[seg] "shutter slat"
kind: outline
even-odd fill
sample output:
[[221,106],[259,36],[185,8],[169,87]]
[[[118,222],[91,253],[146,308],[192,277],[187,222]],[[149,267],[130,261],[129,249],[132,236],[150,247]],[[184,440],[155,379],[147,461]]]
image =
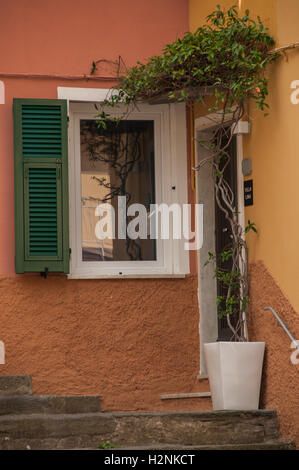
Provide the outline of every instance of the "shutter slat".
[[25,149],[44,148],[49,149],[54,148],[61,149],[61,142],[57,141],[58,142],[42,141],[43,140],[33,141],[31,140],[30,142],[26,142],[23,147]]
[[33,138],[31,137],[26,139],[26,146],[33,144],[35,144],[35,145],[40,143],[43,144],[61,144],[61,139],[54,136],[54,138],[51,138],[47,137],[41,138],[39,135],[37,138]]
[[46,154],[28,153],[24,153],[24,158],[30,159],[32,158],[36,160],[40,159],[45,158],[51,159],[55,161],[55,160],[60,159],[60,154],[56,153],[58,154],[52,153]]
[[39,106],[37,109],[37,106],[33,106],[25,105],[27,106],[23,108],[22,113],[23,115],[29,113],[29,114],[33,112],[34,116],[41,114],[42,115],[46,114],[47,115],[55,114],[59,114],[59,110],[58,112],[55,106],[55,109],[52,109],[52,107],[45,107]]
[[56,129],[48,128],[36,128],[35,127],[34,132],[29,128],[27,130],[26,126],[24,126],[23,131],[23,135],[26,135],[28,139],[29,138],[39,138],[41,137],[40,134],[43,134],[48,137],[46,138],[52,137],[53,133],[55,137],[60,138],[60,134],[58,133]]

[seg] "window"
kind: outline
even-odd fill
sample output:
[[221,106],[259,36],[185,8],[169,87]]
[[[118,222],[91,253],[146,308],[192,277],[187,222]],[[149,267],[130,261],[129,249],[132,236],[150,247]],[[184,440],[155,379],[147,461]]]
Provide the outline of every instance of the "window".
[[[142,105],[139,110],[131,114],[128,119],[117,124],[109,123],[106,129],[98,128],[94,104],[70,102],[70,153],[69,157],[70,171],[70,200],[71,214],[70,240],[72,251],[70,277],[77,278],[86,277],[159,276],[185,275],[188,270],[188,252],[182,253],[183,248],[180,240],[163,240],[151,238],[148,224],[147,238],[134,240],[124,237],[119,239],[119,196],[124,197],[128,208],[135,203],[142,204],[146,209],[148,218],[150,218],[150,205],[177,202],[186,203],[186,141],[180,143],[183,153],[179,155],[171,141],[172,125],[169,105],[150,106]],[[112,205],[115,218],[115,235],[101,240],[96,236],[95,229],[99,216],[96,207],[102,203]],[[186,131],[184,126],[174,140],[179,141],[186,138]],[[185,108],[179,104],[181,123],[185,126]],[[112,115],[119,116],[121,112],[113,110]],[[185,174],[180,173],[180,179],[177,173],[182,168]],[[182,158],[177,168],[175,161]],[[129,223],[131,218],[127,217],[125,222]]]

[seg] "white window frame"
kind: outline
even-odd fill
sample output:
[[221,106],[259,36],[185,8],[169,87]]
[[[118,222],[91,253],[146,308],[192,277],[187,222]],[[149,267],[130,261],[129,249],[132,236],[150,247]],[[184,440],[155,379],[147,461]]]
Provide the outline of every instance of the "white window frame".
[[[94,119],[96,114],[94,103],[102,102],[110,91],[106,89],[94,89],[63,87],[58,87],[58,99],[68,99],[69,121],[68,137],[69,147],[69,168],[70,238],[71,256],[69,279],[93,278],[156,277],[183,277],[190,272],[189,267],[189,251],[184,250],[184,240],[157,240],[157,261],[82,261],[81,224],[81,180],[80,157],[80,119]],[[155,138],[155,180],[156,204],[163,202],[169,204],[177,203],[184,204],[188,203],[187,182],[187,158],[186,113],[184,104],[151,105],[145,104],[139,106],[137,111],[130,115],[129,119],[154,120]],[[108,110],[111,115],[116,111]]]

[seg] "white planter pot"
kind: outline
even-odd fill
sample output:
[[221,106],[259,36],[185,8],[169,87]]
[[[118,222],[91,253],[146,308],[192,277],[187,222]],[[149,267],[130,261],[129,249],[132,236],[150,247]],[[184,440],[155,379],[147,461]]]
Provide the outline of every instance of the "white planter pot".
[[262,370],[265,346],[265,342],[216,342],[204,344],[204,349],[214,410],[250,410],[259,408],[259,402]]

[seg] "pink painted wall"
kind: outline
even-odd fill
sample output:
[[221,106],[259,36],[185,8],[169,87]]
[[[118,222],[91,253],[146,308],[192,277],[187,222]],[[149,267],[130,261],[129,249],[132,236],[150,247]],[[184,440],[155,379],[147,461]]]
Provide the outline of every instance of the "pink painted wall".
[[166,43],[174,40],[188,30],[188,0],[66,0],[12,0],[6,2],[0,1],[1,33],[0,53],[1,57],[1,67],[4,71],[79,73],[88,72],[92,61],[99,58],[115,59],[121,54],[128,66],[132,65],[137,59],[142,60],[152,54],[159,53]]
[[89,74],[93,60],[101,59],[116,60],[120,54],[128,67],[138,60],[143,60],[151,55],[159,53],[166,43],[171,42],[188,30],[188,0],[117,0],[111,1],[99,0],[16,0],[4,1],[0,0],[1,27],[0,32],[0,80],[4,81],[6,89],[6,103],[0,106],[0,274],[14,274],[14,207],[12,97],[47,98],[57,98],[57,86],[100,87],[107,87],[107,83],[45,79],[23,79],[1,78],[2,73]]

